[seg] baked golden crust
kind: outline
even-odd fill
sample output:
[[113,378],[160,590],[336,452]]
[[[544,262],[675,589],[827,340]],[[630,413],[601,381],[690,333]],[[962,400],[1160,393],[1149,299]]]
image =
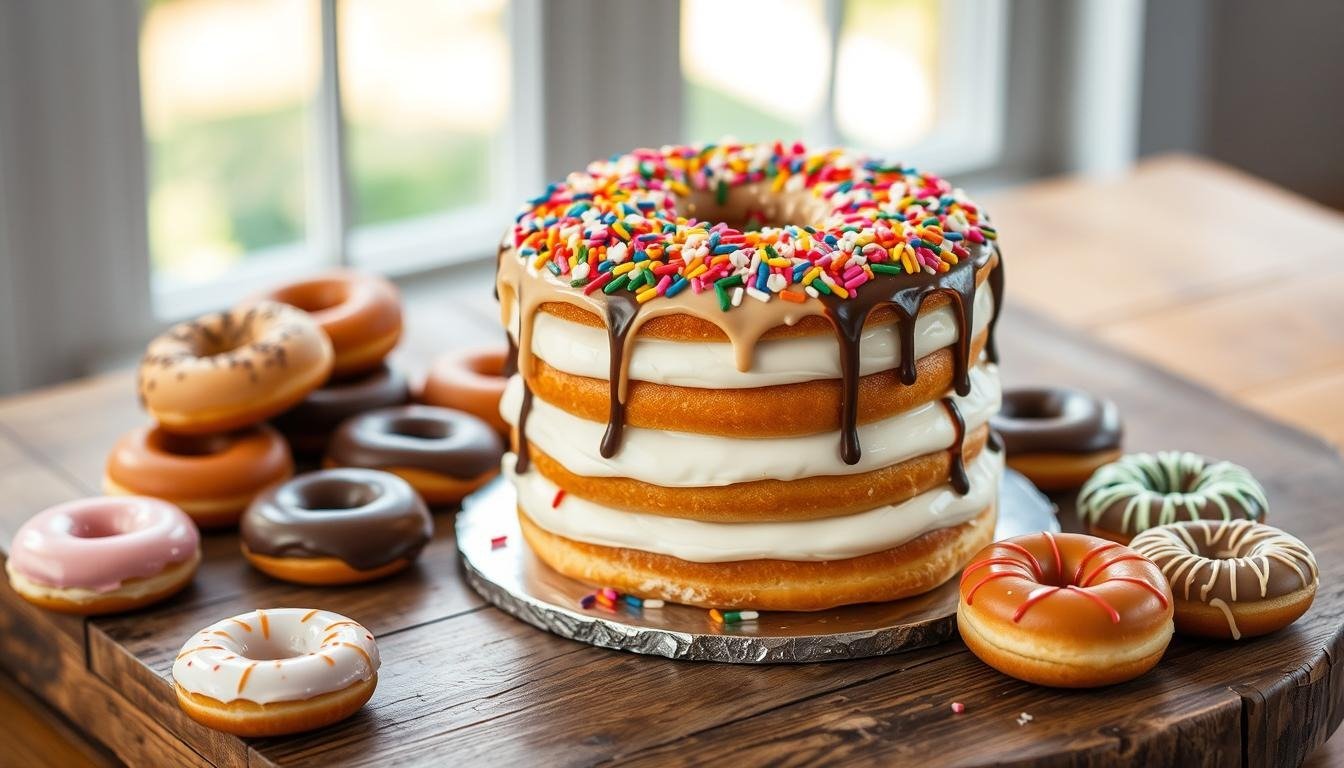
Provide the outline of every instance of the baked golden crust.
[[[626,424],[631,427],[724,436],[781,437],[836,432],[841,428],[842,380],[827,379],[748,389],[704,389],[630,381],[625,406]],[[955,347],[948,347],[918,358],[916,383],[908,386],[901,383],[895,369],[860,377],[858,389],[858,423],[864,424],[885,419],[943,396],[952,387]],[[605,423],[609,416],[611,391],[607,380],[576,376],[558,370],[536,358],[534,369],[526,376],[533,395],[580,418]],[[981,331],[972,341],[971,360],[978,359],[987,341],[987,331]]]
[[560,573],[596,586],[609,586],[623,593],[705,607],[801,611],[822,610],[845,604],[888,601],[925,593],[952,578],[976,551],[992,541],[997,507],[992,504],[967,523],[929,532],[897,547],[859,557],[830,561],[749,560],[719,563],[696,563],[657,553],[577,542],[542,530],[520,508],[519,519],[525,540],[541,560]]
[[1077,489],[1099,468],[1118,459],[1122,455],[1119,449],[1083,454],[1049,453],[1016,454],[1009,453],[1007,459],[1008,466],[1026,476],[1041,490],[1049,492]]
[[378,678],[376,673],[367,680],[357,682],[343,689],[319,695],[306,700],[277,702],[263,704],[242,700],[225,703],[201,694],[189,692],[178,686],[174,685],[180,706],[193,719],[211,728],[240,736],[251,737],[275,736],[316,729],[342,720],[360,709],[372,695],[376,687]]
[[[869,472],[848,475],[807,477],[790,481],[764,480],[711,487],[665,487],[629,478],[593,478],[574,474],[534,444],[529,444],[530,456],[534,469],[566,492],[610,508],[686,519],[723,523],[808,520],[843,516],[883,506],[901,503],[947,482],[952,463],[950,450],[940,450]],[[987,424],[968,433],[962,451],[967,465],[979,455],[989,437]]]

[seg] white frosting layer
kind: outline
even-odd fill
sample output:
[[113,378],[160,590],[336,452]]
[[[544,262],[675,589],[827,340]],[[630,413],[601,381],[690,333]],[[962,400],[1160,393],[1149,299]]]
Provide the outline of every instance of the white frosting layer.
[[[821,379],[835,379],[841,376],[839,345],[832,334],[763,341],[757,344],[749,372],[736,369],[733,347],[729,342],[685,342],[637,337],[629,362],[629,379],[694,388],[752,388]],[[575,323],[544,312],[535,313],[532,348],[535,355],[554,368],[573,375],[603,379],[609,376],[609,345],[605,329]],[[900,346],[895,323],[866,330],[861,336],[860,355],[861,376],[895,368],[900,358]],[[958,337],[957,321],[950,304],[920,316],[916,321],[915,352],[919,358],[955,343]],[[985,284],[977,289],[973,319],[973,336],[986,328],[993,314],[993,294]],[[517,339],[516,313],[509,331]]]
[[226,703],[241,699],[261,704],[284,701],[299,701],[343,689],[374,676],[381,662],[373,637],[364,627],[342,615],[326,611],[295,608],[278,608],[255,611],[226,619],[197,632],[183,647],[173,666],[173,679],[182,689]]
[[1002,454],[985,450],[967,468],[971,489],[965,496],[959,496],[946,484],[901,503],[846,516],[810,521],[755,523],[711,523],[623,511],[601,506],[569,493],[556,508],[551,505],[558,488],[535,470],[519,475],[514,470],[515,456],[511,452],[504,457],[504,471],[516,488],[521,508],[538,526],[554,534],[580,542],[654,552],[694,562],[723,562],[760,559],[819,561],[851,558],[895,547],[933,530],[954,526],[969,520],[995,502],[1003,464]]
[[[776,438],[739,438],[626,427],[619,452],[609,460],[600,455],[600,445],[606,424],[581,419],[535,396],[526,426],[527,439],[574,474],[590,477],[627,477],[667,487],[708,487],[766,479],[791,480],[814,476],[854,474],[871,471],[952,446],[956,436],[951,418],[940,401],[929,402],[883,420],[858,427],[862,456],[857,464],[845,464],[840,455],[840,434],[834,431],[804,436]],[[1001,393],[997,367],[987,363],[971,369],[971,394],[954,397],[969,432],[986,423],[999,408]],[[501,414],[511,425],[517,422],[522,400],[522,381],[516,374],[508,383],[501,404]]]

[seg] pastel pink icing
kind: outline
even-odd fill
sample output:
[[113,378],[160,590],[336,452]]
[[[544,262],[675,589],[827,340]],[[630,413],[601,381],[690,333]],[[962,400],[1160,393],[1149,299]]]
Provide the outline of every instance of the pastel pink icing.
[[37,583],[58,588],[81,588],[102,592],[116,590],[125,580],[154,576],[170,565],[188,560],[200,550],[200,537],[194,522],[176,505],[157,499],[133,496],[82,498],[43,510],[23,524],[15,535],[10,551],[8,565],[16,572]]

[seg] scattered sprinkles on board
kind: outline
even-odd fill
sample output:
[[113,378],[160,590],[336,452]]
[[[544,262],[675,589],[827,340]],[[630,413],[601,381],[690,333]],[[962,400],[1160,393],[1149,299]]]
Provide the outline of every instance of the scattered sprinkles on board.
[[[535,274],[543,270],[585,292],[630,293],[641,303],[682,293],[713,291],[723,312],[741,305],[744,296],[763,303],[776,299],[798,303],[828,295],[846,299],[875,276],[945,272],[970,254],[969,247],[998,237],[972,201],[939,176],[836,149],[809,152],[801,143],[676,146],[639,150],[592,164],[529,201],[515,221],[510,244]],[[678,199],[711,195],[723,207],[735,189],[755,184],[772,192],[811,193],[825,213],[814,225],[769,226],[764,209],[748,207],[742,231],[722,222],[692,220],[678,213]]]

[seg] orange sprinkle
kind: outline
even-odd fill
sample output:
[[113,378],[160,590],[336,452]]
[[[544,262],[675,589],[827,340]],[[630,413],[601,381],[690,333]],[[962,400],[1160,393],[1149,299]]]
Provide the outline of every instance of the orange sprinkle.
[[789,290],[781,290],[779,294],[782,299],[797,303],[804,303],[806,300],[806,295]]
[[335,662],[333,658],[325,654],[321,654],[320,657],[330,666],[334,666]]
[[357,622],[349,620],[339,621],[331,624],[324,628],[324,632],[329,631],[335,627],[345,625],[357,625]]
[[338,645],[349,647],[355,650],[363,657],[371,672],[373,669],[373,663],[368,653],[362,648],[351,643],[341,643]]
[[260,610],[257,611],[263,636],[263,638],[268,639],[269,637],[269,626],[268,617]]
[[301,623],[304,623],[314,616],[318,611],[318,609],[311,610],[300,619]]
[[232,618],[229,620],[243,627],[245,631],[250,632],[252,631],[252,627],[248,624],[236,618]]
[[217,630],[212,632],[213,634],[229,638],[229,639],[233,639],[231,635],[227,632],[222,630]]
[[198,651],[209,650],[224,650],[223,646],[211,645],[204,646],[198,646],[187,650],[180,653],[176,658],[180,659],[188,655]]
[[240,678],[237,690],[237,693],[241,694],[253,668],[256,666],[256,662],[251,663],[244,670]]

